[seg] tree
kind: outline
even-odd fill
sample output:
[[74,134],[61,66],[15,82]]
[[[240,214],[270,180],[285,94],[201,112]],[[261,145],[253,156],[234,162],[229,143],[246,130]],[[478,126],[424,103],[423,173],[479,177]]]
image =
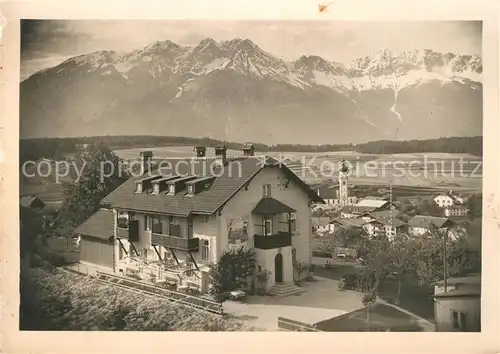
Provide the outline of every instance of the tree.
[[236,250],[232,250],[221,254],[219,261],[210,265],[209,278],[210,285],[209,290],[212,295],[217,295],[232,291],[241,288],[248,290],[249,286],[249,280],[254,276],[256,269],[256,256],[254,250],[241,247]]
[[358,255],[361,259],[361,262],[365,269],[363,280],[373,278],[373,284],[368,292],[368,298],[377,292],[379,285],[389,272],[393,266],[390,263],[390,243],[385,235],[378,235],[371,238],[366,237],[361,239],[358,249]]
[[334,234],[335,239],[338,243],[344,247],[352,247],[357,245],[363,237],[363,230],[358,228],[342,228],[342,227],[337,229]]
[[[419,283],[429,285],[436,281],[441,280],[445,277],[451,277],[464,275],[473,272],[479,272],[481,269],[481,254],[480,250],[474,248],[468,240],[464,237],[460,237],[455,240],[451,240],[446,234],[446,230],[439,230],[433,226],[425,238],[420,239],[415,241],[415,249],[413,257],[414,263],[414,271]],[[446,263],[445,260],[445,252],[446,254]],[[445,243],[445,236],[447,238]]]
[[472,194],[467,200],[466,205],[469,210],[469,214],[470,218],[474,219],[475,218],[481,218],[482,216],[482,194]]
[[413,265],[414,243],[413,239],[406,234],[398,234],[391,243],[389,249],[389,266],[391,269],[391,271],[397,274],[397,290],[395,298],[395,302],[399,304],[399,300],[401,292],[401,288],[402,278],[404,273],[413,269]]
[[336,241],[335,234],[328,233],[324,234],[325,235],[315,237],[314,239],[316,244],[316,249],[320,251],[322,253],[327,253],[331,255],[335,253],[336,245]]
[[433,200],[431,201],[427,200],[423,199],[425,200],[420,200],[417,204],[416,210],[418,215],[436,216],[437,217],[443,216],[443,211]]
[[43,233],[43,220],[42,215],[38,212],[30,208],[20,207],[20,254],[21,258],[22,258],[36,252],[36,244],[38,236]]
[[75,171],[72,171],[74,179],[78,178],[78,183],[70,184],[65,192],[59,220],[60,226],[69,226],[74,227],[80,224],[98,210],[102,199],[125,181],[127,177],[121,169],[120,159],[103,143],[99,143],[90,146],[85,153],[80,154],[76,163],[79,170],[83,171],[81,176],[76,176]]

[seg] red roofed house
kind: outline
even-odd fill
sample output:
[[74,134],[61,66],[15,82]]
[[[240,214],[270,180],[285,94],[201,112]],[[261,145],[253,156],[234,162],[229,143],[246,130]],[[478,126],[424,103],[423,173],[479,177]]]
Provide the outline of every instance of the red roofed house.
[[[132,177],[103,199],[101,203],[104,207],[77,228],[76,232],[81,235],[81,263],[93,269],[126,275],[132,273],[143,278],[149,277],[156,281],[181,281],[185,279],[205,293],[208,289],[208,278],[209,264],[217,261],[223,252],[238,247],[249,247],[255,250],[258,268],[270,272],[267,291],[277,284],[287,286],[293,285],[293,261],[310,264],[312,255],[310,203],[323,203],[322,199],[287,167],[268,157],[247,156],[227,159],[224,146],[216,148],[216,158],[196,157],[168,161],[173,167],[169,172],[154,166],[139,177]],[[151,152],[141,154],[144,163],[153,158]],[[309,275],[304,271],[302,277]]]

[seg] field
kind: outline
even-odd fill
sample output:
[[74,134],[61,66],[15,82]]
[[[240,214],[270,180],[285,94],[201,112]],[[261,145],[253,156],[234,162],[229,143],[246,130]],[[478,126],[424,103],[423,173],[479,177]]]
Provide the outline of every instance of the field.
[[[281,152],[256,152],[256,155],[266,154],[282,160],[301,178],[310,184],[320,183],[330,179],[336,179],[336,173],[339,162],[343,159],[349,162],[353,168],[349,183],[355,185],[374,185],[387,186],[392,179],[392,185],[434,190],[449,189],[468,191],[480,191],[482,187],[482,159],[466,154],[433,153],[403,154],[384,155],[380,154],[365,154],[348,151],[343,152],[314,153]],[[157,158],[190,156],[194,155],[193,148],[189,146],[171,146],[167,147],[150,149]],[[142,149],[124,149],[114,151],[123,159],[136,159]],[[236,150],[228,150],[227,156],[240,156],[243,152]],[[213,149],[207,149],[207,156],[213,156]]]
[[[309,184],[317,184],[329,180],[336,179],[336,173],[339,162],[343,159],[349,162],[353,169],[348,183],[357,187],[369,186],[387,188],[391,179],[394,186],[410,194],[426,194],[445,189],[459,190],[464,192],[481,191],[482,187],[482,160],[475,156],[464,154],[444,154],[432,153],[380,155],[374,154],[363,154],[350,151],[345,152],[313,153],[281,152],[256,152],[256,155],[266,154],[282,160],[288,166],[301,178]],[[34,177],[20,176],[20,195],[34,194],[40,197],[44,202],[57,204],[61,201],[65,187],[64,182],[71,183],[71,179],[67,177],[60,178],[60,183],[56,183],[55,172],[55,162],[41,164],[40,170]],[[163,147],[149,148],[157,159],[164,158],[194,156],[193,147],[189,146],[169,146]],[[138,159],[140,152],[145,149],[135,148],[133,149],[118,149],[114,152],[124,160]],[[243,152],[236,150],[227,150],[227,156],[241,156]],[[207,157],[215,156],[212,148],[208,148]],[[30,174],[36,172],[32,165],[26,172]],[[48,173],[49,165],[52,173],[44,177]]]

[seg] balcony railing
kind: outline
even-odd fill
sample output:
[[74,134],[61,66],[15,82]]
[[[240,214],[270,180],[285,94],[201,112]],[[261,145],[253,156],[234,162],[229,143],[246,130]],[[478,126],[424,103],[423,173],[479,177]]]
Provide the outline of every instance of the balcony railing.
[[151,233],[151,243],[154,244],[176,249],[188,251],[198,251],[199,247],[199,238],[190,238],[190,239],[179,237],[161,234],[155,233]]
[[278,248],[283,247],[291,246],[292,242],[291,241],[291,234],[283,232],[279,232],[272,235],[263,236],[265,235],[254,235],[254,248],[261,249],[265,250]]

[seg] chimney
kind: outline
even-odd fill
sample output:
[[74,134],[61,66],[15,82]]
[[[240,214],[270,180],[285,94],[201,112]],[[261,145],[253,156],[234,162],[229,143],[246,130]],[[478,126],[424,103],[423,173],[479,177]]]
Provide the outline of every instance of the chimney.
[[140,175],[143,175],[151,166],[152,161],[153,157],[153,152],[151,151],[141,151],[140,154],[140,159],[141,163],[140,165],[141,171]]
[[227,161],[226,156],[227,147],[224,145],[223,144],[215,146],[215,152],[216,160],[223,165],[225,165]]
[[244,156],[254,156],[254,153],[255,149],[253,145],[254,144],[246,144],[243,146],[243,150]]
[[198,145],[200,146],[195,146],[195,148],[194,149],[197,157],[205,157],[206,153],[206,147],[204,146]]

